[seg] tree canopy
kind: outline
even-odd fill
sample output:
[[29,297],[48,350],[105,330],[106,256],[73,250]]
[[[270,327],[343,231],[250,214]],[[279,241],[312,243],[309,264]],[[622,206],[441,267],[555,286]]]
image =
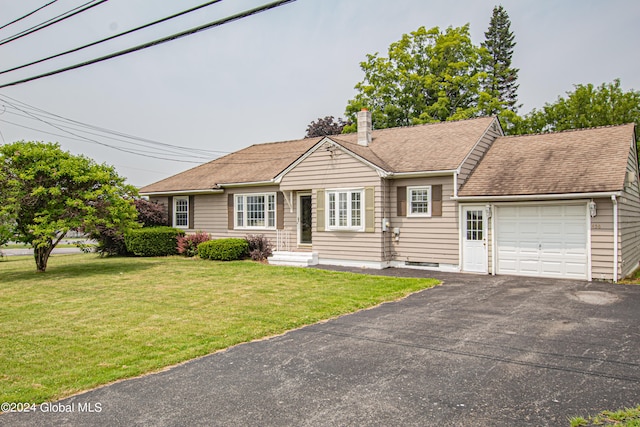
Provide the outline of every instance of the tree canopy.
[[[364,108],[371,110],[376,129],[475,117],[485,114],[500,102],[496,96],[484,91],[482,83],[488,77],[482,66],[488,62],[488,51],[473,44],[471,40],[468,25],[456,28],[450,27],[443,32],[437,26],[428,30],[423,27],[409,34],[404,34],[400,40],[391,44],[388,50],[388,58],[377,54],[367,55],[367,60],[360,64],[365,79],[354,86],[358,92],[346,107],[346,115],[354,124],[357,112]],[[346,126],[344,131],[355,131],[355,125]]]
[[534,109],[523,117],[517,117],[506,130],[509,134],[521,134],[547,132],[618,124],[633,123],[640,127],[640,92],[633,90],[623,92],[619,78],[610,83],[604,83],[596,87],[592,84],[574,86],[574,91],[566,92],[566,98],[561,96],[553,103],[547,103],[540,109]]
[[100,226],[115,227],[124,229],[137,226],[136,220],[137,214],[132,198],[137,194],[136,188],[125,184],[125,180],[117,174],[114,168],[105,164],[97,164],[92,160],[83,156],[78,156],[62,150],[58,144],[22,141],[0,146],[0,217],[10,218],[13,230],[20,241],[30,244],[33,248],[37,270],[44,273],[51,252],[69,230],[82,229],[89,232]]

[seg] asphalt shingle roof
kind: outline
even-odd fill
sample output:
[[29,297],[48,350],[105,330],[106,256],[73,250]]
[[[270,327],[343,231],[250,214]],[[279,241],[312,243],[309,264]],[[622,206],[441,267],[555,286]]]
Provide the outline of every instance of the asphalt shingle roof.
[[634,141],[634,124],[604,127],[544,134],[503,137],[497,138],[459,192],[459,196],[496,196],[604,192],[621,190],[624,186],[629,151]]
[[[372,143],[366,147],[357,144],[357,133],[328,136],[332,140],[366,160],[388,172],[407,172],[452,170],[459,166],[495,119],[491,117],[378,130],[372,131]],[[140,193],[193,191],[214,189],[229,183],[256,182],[266,182],[273,179],[320,141],[321,137],[307,139],[254,145],[141,188]]]

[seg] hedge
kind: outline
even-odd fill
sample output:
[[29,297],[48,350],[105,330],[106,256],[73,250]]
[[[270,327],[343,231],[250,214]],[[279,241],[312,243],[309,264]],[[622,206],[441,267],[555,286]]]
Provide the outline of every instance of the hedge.
[[247,240],[239,238],[224,238],[201,243],[198,246],[198,255],[204,259],[226,261],[238,260],[248,256],[249,245]]
[[125,236],[125,243],[128,251],[137,256],[165,256],[177,254],[177,237],[184,235],[184,231],[169,227],[146,227],[128,232]]

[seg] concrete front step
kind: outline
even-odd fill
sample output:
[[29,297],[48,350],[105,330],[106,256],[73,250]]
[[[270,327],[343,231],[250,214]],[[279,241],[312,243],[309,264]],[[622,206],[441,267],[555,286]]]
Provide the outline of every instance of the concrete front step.
[[319,264],[318,263],[318,252],[296,252],[274,251],[271,257],[267,258],[270,265],[279,265],[294,266],[305,267]]

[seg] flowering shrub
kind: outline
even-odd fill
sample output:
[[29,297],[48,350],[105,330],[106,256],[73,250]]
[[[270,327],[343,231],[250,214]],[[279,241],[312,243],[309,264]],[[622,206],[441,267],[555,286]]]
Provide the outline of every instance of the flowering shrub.
[[209,234],[201,231],[199,231],[194,234],[191,234],[183,236],[179,236],[177,239],[177,249],[178,253],[187,257],[195,257],[198,253],[198,244],[211,240]]

